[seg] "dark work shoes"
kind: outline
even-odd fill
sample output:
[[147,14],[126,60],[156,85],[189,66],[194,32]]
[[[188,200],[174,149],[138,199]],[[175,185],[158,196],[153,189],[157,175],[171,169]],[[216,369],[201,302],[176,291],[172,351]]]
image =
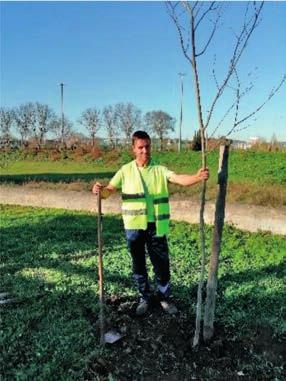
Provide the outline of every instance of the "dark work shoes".
[[[170,315],[174,315],[177,314],[178,310],[174,304],[172,303],[167,299],[162,299],[164,300],[160,300],[159,303],[162,308],[164,312]],[[145,299],[141,298],[136,308],[136,314],[137,316],[141,316],[145,314],[148,310],[149,306],[149,302]]]
[[161,308],[162,306],[163,311],[170,315],[174,315],[177,314],[178,310],[175,305],[170,302],[167,300],[161,300],[160,302]]

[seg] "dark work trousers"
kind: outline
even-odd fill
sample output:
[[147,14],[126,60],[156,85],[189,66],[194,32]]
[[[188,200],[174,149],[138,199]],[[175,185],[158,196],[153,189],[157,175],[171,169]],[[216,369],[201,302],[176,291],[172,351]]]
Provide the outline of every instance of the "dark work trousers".
[[158,296],[162,299],[167,298],[170,294],[170,287],[169,283],[170,277],[170,265],[169,260],[168,245],[166,236],[160,237],[156,236],[156,228],[155,223],[148,223],[147,230],[141,230],[129,229],[125,230],[126,234],[127,244],[132,258],[133,272],[133,277],[139,290],[140,296],[144,299],[148,300],[151,294],[146,265],[146,251],[150,258],[156,278],[158,290]]

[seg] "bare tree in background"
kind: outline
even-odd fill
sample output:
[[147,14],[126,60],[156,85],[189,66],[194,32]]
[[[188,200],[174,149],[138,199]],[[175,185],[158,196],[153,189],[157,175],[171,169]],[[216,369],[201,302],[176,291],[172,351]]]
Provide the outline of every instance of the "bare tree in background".
[[119,103],[115,105],[115,106],[117,117],[117,121],[119,129],[123,132],[124,136],[125,134],[126,143],[130,143],[132,133],[137,129],[139,129],[141,125],[141,110],[138,109],[134,104],[130,103],[125,104],[123,103]]
[[116,107],[111,106],[113,105],[109,105],[104,108],[102,113],[103,117],[103,119],[104,127],[107,133],[109,144],[111,148],[115,148],[116,146],[116,142],[118,135],[118,129],[117,124],[118,116],[116,111]]
[[14,120],[14,113],[12,109],[1,107],[0,110],[0,128],[1,138],[4,142],[6,147],[7,145],[8,147],[11,139],[11,128],[13,124]]
[[167,113],[163,111],[159,110],[160,111],[155,111],[147,112],[144,117],[145,123],[149,131],[153,133],[159,138],[160,142],[160,150],[162,150],[163,146],[163,141],[166,136],[167,136],[169,131],[174,131],[175,119],[173,118]]
[[62,118],[58,117],[55,117],[51,122],[51,130],[55,135],[58,142],[62,144],[62,148],[66,148],[66,143],[68,138],[71,136],[72,132],[72,122],[70,122],[65,116],[63,119],[63,124],[62,122]]
[[270,150],[273,151],[278,150],[279,148],[279,144],[276,136],[274,132],[273,134],[270,141]]
[[33,134],[39,148],[43,146],[45,136],[48,132],[52,130],[53,122],[56,117],[54,111],[47,105],[38,102],[35,104],[36,122],[34,125],[34,129]]
[[[232,120],[231,126],[225,136],[242,129],[246,122],[254,116],[274,95],[280,88],[286,79],[285,75],[276,87],[271,90],[265,101],[248,114],[241,116],[239,112],[242,98],[252,89],[252,84],[242,89],[238,71],[238,65],[251,36],[259,24],[263,3],[249,2],[245,4],[244,18],[237,30],[233,32],[233,47],[223,74],[219,77],[215,69],[216,59],[210,65],[215,90],[213,98],[208,103],[208,99],[203,100],[201,94],[201,80],[206,77],[209,82],[206,72],[200,77],[199,68],[199,58],[204,57],[214,41],[214,37],[218,30],[225,6],[230,6],[221,2],[187,2],[166,2],[167,10],[177,29],[182,50],[185,57],[189,63],[193,74],[195,99],[201,137],[202,155],[202,166],[206,167],[207,163],[206,150],[206,130],[213,124],[213,134],[227,118]],[[204,216],[206,185],[205,180],[202,184],[200,215],[200,237],[202,254],[201,265],[201,271],[198,289],[196,320],[196,328],[193,345],[197,346],[199,342],[201,321],[202,301],[202,289],[205,275],[205,239]],[[226,103],[226,110],[219,122],[214,125],[214,116],[216,107],[224,95],[227,95]],[[213,332],[212,321],[205,321],[204,326],[210,329],[204,329],[204,339],[209,339]],[[210,266],[216,278],[217,271],[219,250],[216,250],[210,261],[216,259],[216,265]],[[212,296],[215,299],[216,289],[216,281],[209,287],[213,287]],[[214,317],[214,299],[208,306],[213,309],[213,313],[206,315]],[[237,4],[232,4],[233,8]]]
[[101,114],[100,110],[95,107],[93,108],[89,108],[82,112],[81,117],[78,122],[83,125],[88,131],[92,139],[92,145],[94,148],[95,144],[95,141],[96,135],[99,130],[101,127],[101,122],[102,124],[101,118]]
[[14,110],[16,128],[19,133],[21,137],[21,142],[22,148],[27,139],[33,132],[35,130],[36,120],[36,111],[35,106],[32,102],[28,102],[28,103],[21,105]]

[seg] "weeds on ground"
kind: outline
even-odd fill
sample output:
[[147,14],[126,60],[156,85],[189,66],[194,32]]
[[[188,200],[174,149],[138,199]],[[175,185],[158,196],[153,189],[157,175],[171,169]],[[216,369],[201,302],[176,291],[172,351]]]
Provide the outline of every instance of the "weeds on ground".
[[[96,216],[88,213],[59,210],[10,206],[1,206],[2,245],[1,260],[1,292],[7,292],[15,302],[2,307],[1,344],[2,348],[1,367],[4,379],[48,379],[71,380],[81,379],[95,371],[99,378],[101,373],[93,364],[102,359],[96,366],[105,368],[105,376],[98,379],[108,379],[108,371],[113,372],[115,362],[118,369],[124,371],[125,366],[120,354],[124,354],[120,348],[101,350],[98,345],[98,333],[96,326],[98,310],[97,259],[97,235]],[[282,344],[286,333],[285,318],[285,269],[286,245],[284,237],[263,233],[249,234],[227,226],[224,231],[221,258],[216,313],[216,323],[224,327],[224,340],[229,340],[228,349],[239,346],[247,348],[247,355],[236,360],[229,354],[235,367],[241,366],[246,375],[268,374],[273,379],[283,373],[277,363],[281,360],[277,353],[275,361],[265,357],[252,346],[259,340],[258,332],[268,332],[267,347]],[[198,246],[199,236],[198,226],[184,223],[172,223],[169,241],[174,296],[180,303],[182,309],[181,328],[194,316],[197,284],[200,264],[200,258]],[[137,299],[131,276],[131,265],[125,242],[121,218],[113,216],[104,216],[103,222],[105,283],[108,298]],[[211,228],[207,227],[207,252],[210,248]],[[139,365],[145,358],[141,356],[140,362],[136,357],[128,359]],[[193,330],[194,318],[188,322],[189,329]],[[127,316],[131,327],[138,324]],[[160,349],[169,352],[166,342]],[[151,334],[160,335],[157,326]],[[175,358],[179,368],[182,360]],[[204,359],[209,358],[205,350]],[[219,367],[220,362],[212,367]],[[118,316],[115,310],[113,316]],[[252,347],[247,347],[251,341]],[[152,340],[157,340],[155,335]]]

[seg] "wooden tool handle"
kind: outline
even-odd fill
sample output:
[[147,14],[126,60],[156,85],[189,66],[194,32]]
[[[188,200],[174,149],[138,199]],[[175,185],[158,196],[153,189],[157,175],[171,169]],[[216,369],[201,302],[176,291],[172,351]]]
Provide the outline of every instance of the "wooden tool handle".
[[99,298],[99,304],[100,310],[99,314],[100,330],[100,344],[104,346],[104,297],[103,276],[103,270],[102,249],[102,223],[101,202],[101,193],[99,190],[98,195],[98,224],[97,228],[98,232],[98,266]]

